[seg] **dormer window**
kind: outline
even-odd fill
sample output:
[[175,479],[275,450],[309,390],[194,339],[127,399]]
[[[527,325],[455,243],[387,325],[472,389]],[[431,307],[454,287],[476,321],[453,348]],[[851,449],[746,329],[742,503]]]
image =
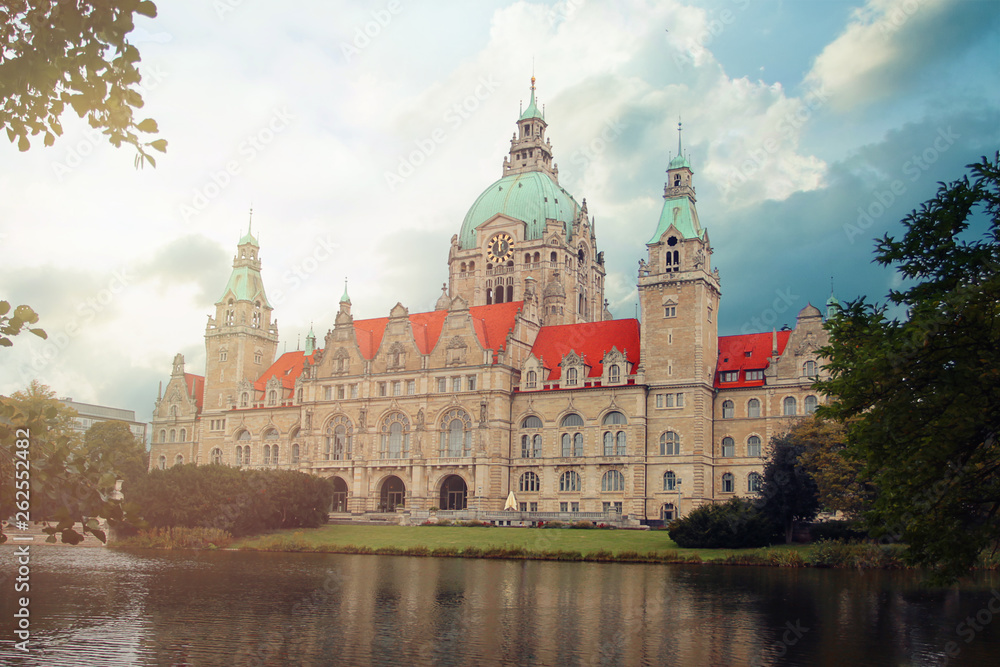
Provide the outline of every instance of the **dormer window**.
[[621,370],[619,365],[615,364],[610,367],[609,372],[609,383],[619,383],[621,380]]
[[526,381],[526,388],[533,389],[537,387],[537,372],[533,370],[532,371],[528,371]]
[[578,384],[578,370],[575,368],[570,368],[567,372],[566,384],[569,386],[574,386]]

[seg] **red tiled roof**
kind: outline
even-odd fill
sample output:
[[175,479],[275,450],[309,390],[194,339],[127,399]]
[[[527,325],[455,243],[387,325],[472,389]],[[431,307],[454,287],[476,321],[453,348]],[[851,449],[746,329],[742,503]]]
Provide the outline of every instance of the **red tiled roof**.
[[[254,384],[254,388],[258,391],[264,392],[267,383],[271,377],[278,377],[284,389],[293,390],[297,377],[301,374],[303,367],[303,361],[306,357],[304,351],[298,350],[282,354],[258,379]],[[307,357],[312,360],[314,355]]]
[[588,377],[600,377],[604,374],[602,361],[606,353],[614,347],[625,354],[628,361],[635,365],[639,362],[640,348],[639,322],[634,319],[624,319],[579,324],[548,326],[542,327],[535,341],[532,352],[550,371],[545,381],[554,381],[560,379],[561,369],[559,365],[565,355],[572,351],[581,356],[590,367]]
[[188,395],[193,395],[196,402],[197,410],[200,412],[203,406],[204,391],[205,377],[185,372],[184,377],[187,389]]
[[[474,330],[481,345],[486,349],[500,350],[505,347],[507,334],[513,327],[516,316],[523,302],[511,302],[486,306],[472,306],[470,312]],[[429,354],[438,342],[448,312],[443,310],[408,315],[417,348],[421,354]],[[254,384],[256,391],[264,391],[268,380],[273,376],[277,376],[285,389],[293,389],[296,380],[302,371],[302,361],[306,358],[302,350],[283,354],[262,374]],[[360,353],[365,359],[372,360],[380,347],[389,317],[354,321],[354,325]],[[311,362],[315,357],[309,356]]]
[[[745,371],[750,370],[765,370],[769,365],[769,359],[772,355],[772,333],[754,333],[719,337],[718,341],[719,353],[715,381],[715,388],[747,387],[762,386],[765,380],[747,381]],[[782,355],[792,331],[777,331],[777,353]],[[721,373],[726,371],[739,371],[739,379],[735,382],[721,382]]]

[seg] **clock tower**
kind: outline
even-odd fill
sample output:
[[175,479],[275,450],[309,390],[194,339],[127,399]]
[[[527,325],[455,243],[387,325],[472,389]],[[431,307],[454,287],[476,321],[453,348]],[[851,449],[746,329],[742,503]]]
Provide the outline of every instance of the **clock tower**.
[[520,114],[508,154],[503,161],[501,178],[492,184],[480,195],[466,214],[460,233],[453,237],[449,254],[449,297],[461,296],[471,305],[486,305],[524,300],[526,279],[531,278],[543,293],[560,293],[566,298],[540,311],[541,324],[559,324],[605,320],[603,296],[605,272],[603,254],[598,252],[593,220],[588,213],[586,199],[580,203],[558,183],[558,167],[554,161],[551,142],[546,136],[548,125],[536,102],[535,80],[532,76],[529,104]]

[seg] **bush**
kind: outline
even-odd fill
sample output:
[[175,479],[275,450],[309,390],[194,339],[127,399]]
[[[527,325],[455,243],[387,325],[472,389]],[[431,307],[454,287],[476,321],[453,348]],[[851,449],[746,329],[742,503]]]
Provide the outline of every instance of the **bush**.
[[570,528],[579,529],[592,529],[595,527],[593,522],[586,520],[582,520],[574,522],[570,526]]
[[185,464],[162,470],[153,470],[146,476],[132,483],[126,482],[123,491],[127,501],[137,503],[144,519],[153,527],[218,528],[237,537],[282,528],[317,527],[325,522],[332,497],[332,486],[329,480],[300,472],[276,470],[243,470],[226,466]]
[[829,540],[852,541],[863,540],[867,538],[866,532],[857,528],[855,522],[844,520],[830,520],[832,521],[815,522],[808,525],[811,541]]
[[539,522],[539,527],[548,528],[562,528],[566,526],[565,522],[557,521],[550,521],[543,524],[543,522]]
[[716,505],[705,505],[696,509],[683,518],[672,522],[668,528],[671,539],[683,548],[736,548],[759,547],[771,544],[779,533],[778,527],[755,509],[752,502],[735,497],[725,503]]
[[845,542],[830,540],[821,540],[811,547],[808,564],[818,567],[868,569],[896,569],[905,567],[903,558],[906,547],[899,545],[879,545],[874,543],[858,542]]

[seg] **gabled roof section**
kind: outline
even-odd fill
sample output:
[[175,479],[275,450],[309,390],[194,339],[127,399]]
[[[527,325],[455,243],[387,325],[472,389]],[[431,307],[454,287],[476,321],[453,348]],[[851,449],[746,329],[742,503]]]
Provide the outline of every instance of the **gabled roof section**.
[[264,391],[271,377],[277,377],[281,382],[283,389],[293,389],[297,379],[302,373],[304,360],[314,361],[315,354],[322,350],[316,350],[313,354],[307,355],[301,350],[283,353],[254,383],[255,390]]
[[[474,306],[469,308],[472,324],[480,344],[485,349],[501,350],[505,347],[507,334],[513,329],[516,316],[520,310],[523,302],[513,302],[483,306]],[[429,354],[434,348],[439,340],[448,311],[441,310],[408,315],[416,345],[420,354]],[[381,344],[389,318],[385,317],[363,320],[356,320],[354,324],[360,353],[367,361],[373,359]]]
[[625,354],[627,361],[634,365],[639,363],[640,353],[640,332],[638,319],[622,319],[597,322],[550,326],[545,326],[540,329],[531,352],[550,371],[544,381],[554,381],[560,378],[561,369],[559,365],[565,355],[572,351],[579,355],[590,368],[588,377],[603,377],[603,358],[614,347]]
[[198,412],[202,411],[203,404],[205,377],[185,372],[184,378],[188,395],[193,395],[195,399],[196,405]]
[[[746,381],[746,370],[764,370],[768,368],[772,351],[773,337],[777,338],[777,348],[779,356],[783,353],[792,331],[779,331],[775,333],[770,332],[725,336],[720,336],[718,340],[719,352],[715,382],[715,388],[752,387],[764,385],[764,380]],[[721,374],[727,371],[740,371],[738,382],[720,382]]]

